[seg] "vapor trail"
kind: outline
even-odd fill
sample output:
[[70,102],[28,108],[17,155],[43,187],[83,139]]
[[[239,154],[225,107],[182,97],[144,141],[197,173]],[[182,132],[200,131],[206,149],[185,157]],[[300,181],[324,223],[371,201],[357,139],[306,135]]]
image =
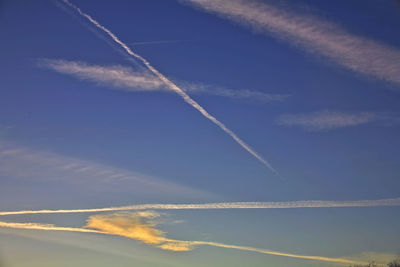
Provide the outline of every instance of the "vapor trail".
[[128,43],[131,45],[140,45],[157,44],[161,44],[178,43],[185,42],[189,42],[192,40],[160,40],[156,41],[148,41],[138,42]]
[[59,231],[77,232],[88,233],[109,234],[106,232],[90,229],[81,228],[63,227],[58,227],[51,224],[26,223],[17,223],[1,222],[0,220],[0,227],[5,228],[19,229],[38,230]]
[[265,249],[251,247],[243,246],[231,245],[222,243],[202,241],[188,241],[189,244],[194,245],[205,245],[217,247],[227,248],[245,251],[257,252],[258,253],[271,255],[287,257],[294,258],[319,261],[330,262],[346,264],[354,264],[363,265],[368,264],[368,262],[364,262],[351,260],[342,258],[334,258],[318,256],[312,256],[295,254],[269,250]]
[[185,102],[186,102],[201,113],[205,117],[221,128],[225,132],[233,138],[236,142],[268,168],[276,174],[278,174],[276,170],[264,159],[235,134],[235,133],[226,127],[222,122],[218,121],[215,117],[210,114],[194,100],[188,95],[180,88],[161,73],[156,69],[144,58],[138,54],[135,53],[113,33],[94,19],[89,15],[85,13],[79,8],[71,3],[67,0],[61,0],[66,4],[75,10],[83,17],[110,36],[112,40],[118,44],[130,55],[137,59],[141,62],[155,75],[167,85],[170,89],[174,91],[183,98]]
[[0,212],[0,216],[9,215],[36,214],[70,213],[92,213],[101,212],[118,211],[141,210],[146,210],[150,209],[155,210],[197,210],[220,209],[276,209],[299,208],[323,208],[346,207],[367,207],[390,206],[400,206],[400,198],[393,198],[391,199],[369,200],[347,201],[321,201],[317,200],[305,201],[279,202],[229,202],[217,203],[195,204],[143,204],[127,206],[102,208],[88,209],[51,210],[34,210],[8,211]]
[[[280,256],[302,259],[311,260],[330,262],[348,264],[368,264],[365,262],[356,261],[340,258],[333,258],[317,256],[311,256],[294,254],[263,249],[251,247],[243,246],[232,245],[221,243],[216,242],[198,241],[185,241],[181,240],[169,239],[166,238],[162,241],[171,242],[175,242],[184,243],[188,245],[193,246],[205,245],[217,247],[234,249],[244,251],[250,251],[264,254]],[[120,236],[118,234],[86,228],[60,227],[49,224],[25,223],[16,223],[0,222],[0,228],[22,229],[31,230],[58,231],[76,232],[83,233],[89,233]]]

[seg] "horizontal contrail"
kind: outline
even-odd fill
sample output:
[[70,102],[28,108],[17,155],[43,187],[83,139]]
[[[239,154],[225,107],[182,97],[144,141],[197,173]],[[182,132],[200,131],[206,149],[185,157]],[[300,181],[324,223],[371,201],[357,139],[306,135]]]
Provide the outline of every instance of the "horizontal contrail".
[[160,40],[156,41],[148,41],[138,42],[128,43],[131,45],[135,45],[133,46],[140,45],[157,44],[161,44],[178,43],[187,42],[191,42],[191,40]]
[[[166,238],[162,241],[184,243],[191,246],[195,246],[204,245],[217,247],[234,249],[244,251],[248,251],[271,255],[281,256],[293,258],[303,259],[337,263],[348,264],[368,264],[365,262],[356,261],[340,258],[333,258],[317,256],[312,256],[295,254],[275,251],[264,249],[242,246],[232,245],[221,243],[216,242],[200,241],[185,241],[181,240],[169,239]],[[114,235],[119,236],[118,234],[86,228],[60,227],[49,224],[25,223],[17,223],[1,222],[0,220],[0,228],[22,229],[31,230],[58,231],[76,232],[83,233],[89,233],[109,235]],[[128,238],[130,237],[124,236]]]
[[400,84],[400,48],[354,34],[336,24],[312,15],[304,15],[260,1],[234,0],[178,0],[185,3],[190,3],[201,8],[207,12],[214,13],[225,18],[239,23],[256,31],[270,34],[315,54],[321,55],[342,66],[357,73],[368,75],[389,82]]
[[74,209],[52,210],[32,210],[10,211],[6,211],[0,212],[0,216],[9,215],[36,214],[70,213],[92,213],[101,212],[118,211],[141,210],[146,210],[150,209],[157,210],[199,210],[222,209],[276,209],[299,208],[323,208],[346,207],[367,207],[390,206],[400,206],[400,198],[393,198],[391,199],[369,200],[345,201],[321,201],[317,200],[284,202],[227,202],[217,203],[195,204],[144,204],[116,207],[85,209]]
[[205,245],[217,247],[234,249],[238,250],[255,252],[259,253],[264,254],[279,256],[294,258],[320,261],[337,263],[346,264],[350,264],[365,265],[369,262],[356,261],[342,258],[334,258],[318,256],[312,256],[295,254],[269,250],[265,249],[251,247],[243,246],[232,245],[221,243],[216,242],[198,241],[187,241],[191,245]]
[[58,227],[51,224],[26,223],[16,223],[4,222],[0,221],[0,227],[5,228],[19,229],[38,230],[59,231],[77,232],[88,233],[109,234],[106,232],[96,230],[83,228],[63,227]]
[[172,90],[174,91],[184,99],[184,101],[200,112],[204,116],[218,126],[225,132],[233,138],[236,142],[268,168],[276,174],[278,174],[276,170],[260,155],[251,148],[232,131],[228,128],[225,125],[210,114],[201,106],[179,87],[156,69],[144,58],[138,54],[135,53],[113,33],[94,19],[89,15],[85,13],[79,8],[71,3],[67,0],[61,0],[66,4],[75,10],[83,17],[110,36],[114,42],[121,46],[129,55],[137,59],[141,62],[155,75],[162,81]]

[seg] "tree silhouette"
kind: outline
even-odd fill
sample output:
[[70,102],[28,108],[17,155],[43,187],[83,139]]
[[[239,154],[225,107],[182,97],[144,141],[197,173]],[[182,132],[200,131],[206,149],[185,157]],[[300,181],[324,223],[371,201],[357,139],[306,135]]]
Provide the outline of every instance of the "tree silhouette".
[[[388,267],[400,267],[400,259],[395,259],[397,260],[394,260],[387,264]],[[349,267],[378,267],[378,265],[374,262],[370,262],[369,264],[365,265],[353,265]]]
[[396,259],[396,260],[391,261],[393,262],[388,263],[388,267],[400,267],[400,259]]

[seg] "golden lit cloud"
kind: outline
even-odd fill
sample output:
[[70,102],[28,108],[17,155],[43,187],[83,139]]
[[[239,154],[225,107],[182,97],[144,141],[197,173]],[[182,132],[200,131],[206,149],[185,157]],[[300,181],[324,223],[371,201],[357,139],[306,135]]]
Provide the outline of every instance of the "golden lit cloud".
[[147,244],[160,244],[165,242],[164,232],[155,228],[155,223],[145,219],[153,218],[157,217],[157,214],[153,212],[141,212],[137,213],[117,214],[97,215],[89,217],[87,224],[85,228],[95,229],[112,234],[138,240]]
[[166,237],[164,232],[155,227],[160,222],[155,219],[161,217],[159,213],[152,211],[140,211],[133,213],[126,213],[108,214],[94,215],[88,218],[87,225],[82,228],[60,227],[49,224],[23,223],[16,223],[0,222],[0,227],[19,229],[44,230],[51,231],[63,231],[112,235],[120,236],[140,241],[149,245],[157,247],[164,250],[179,252],[189,251],[198,246],[208,246],[245,251],[257,252],[263,254],[287,257],[307,260],[311,260],[335,263],[344,264],[366,264],[369,262],[362,261],[360,257],[356,259],[342,258],[334,258],[319,256],[302,255],[251,247],[234,245],[215,242],[203,241],[187,241],[170,239]]
[[159,246],[158,247],[164,250],[177,251],[189,251],[193,249],[193,247],[194,246],[190,245],[190,242],[172,241],[163,244]]
[[121,236],[137,240],[150,245],[154,245],[164,250],[177,251],[188,251],[192,249],[190,242],[175,240],[166,238],[164,232],[156,228],[156,226],[159,222],[153,220],[161,216],[159,213],[152,211],[139,211],[141,212],[129,213],[123,213],[100,215],[94,215],[89,218],[85,229],[95,229],[108,234]]

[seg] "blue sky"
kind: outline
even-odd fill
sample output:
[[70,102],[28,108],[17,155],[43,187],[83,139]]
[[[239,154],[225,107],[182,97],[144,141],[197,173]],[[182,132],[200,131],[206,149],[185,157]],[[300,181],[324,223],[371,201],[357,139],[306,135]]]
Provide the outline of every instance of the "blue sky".
[[[153,211],[157,216],[147,217],[140,213],[100,213],[102,226],[90,227],[94,214],[44,214],[3,216],[0,222],[53,224],[57,227],[89,228],[109,232],[104,223],[130,220],[155,234],[162,230],[162,242],[153,244],[121,234],[80,233],[0,226],[0,258],[5,266],[24,266],[27,259],[38,266],[68,266],[67,259],[74,258],[76,266],[99,266],[100,262],[112,256],[117,266],[129,266],[135,263],[144,266],[224,266],[228,263],[233,266],[336,266],[342,263],[300,259],[209,245],[192,245],[188,251],[178,252],[156,247],[178,240],[213,242],[295,254],[368,261],[369,257],[383,262],[400,254],[398,222],[399,173],[400,85],[400,38],[398,34],[400,6],[397,1],[320,1],[164,0],[72,1],[73,7],[64,1],[0,1],[0,28],[4,37],[0,43],[2,88],[0,92],[0,210],[85,209],[153,203],[283,202],[304,200],[345,201],[392,199],[395,206],[325,208],[253,209]],[[83,15],[88,15],[122,41],[135,55],[130,55],[125,48]],[[181,98],[187,95],[218,121],[213,121]],[[147,67],[137,54],[152,65]]]

